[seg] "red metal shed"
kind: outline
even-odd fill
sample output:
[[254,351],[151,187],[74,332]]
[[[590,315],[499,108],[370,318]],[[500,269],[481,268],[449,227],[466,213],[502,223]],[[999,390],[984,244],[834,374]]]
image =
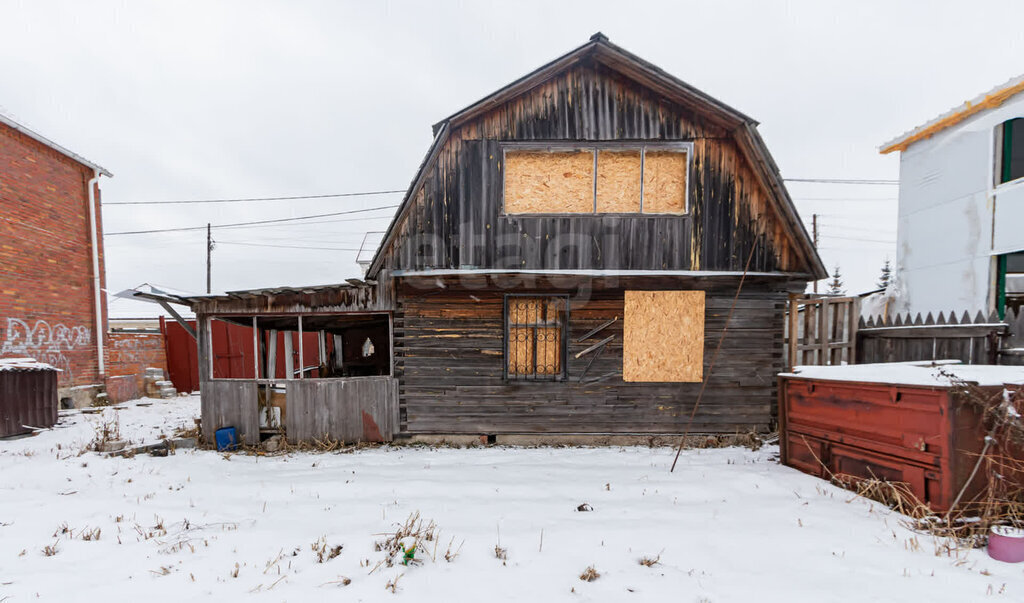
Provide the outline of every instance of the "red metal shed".
[[56,423],[58,415],[58,369],[30,358],[0,358],[0,438],[29,432],[34,427],[42,428],[51,427]]
[[[1001,391],[1007,383],[1024,382],[1024,367],[920,363],[890,363],[849,366],[796,367],[793,372],[780,375],[780,443],[782,463],[825,479],[831,475],[881,479],[907,483],[913,493],[935,511],[946,511],[969,479],[985,438],[979,409],[966,403],[955,381],[968,382],[991,394]],[[984,483],[979,474],[967,489],[964,500],[969,500]]]

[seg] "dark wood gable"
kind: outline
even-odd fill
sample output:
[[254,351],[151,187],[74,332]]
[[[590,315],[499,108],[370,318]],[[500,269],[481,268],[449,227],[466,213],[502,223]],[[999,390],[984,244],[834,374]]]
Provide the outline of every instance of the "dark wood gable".
[[[661,88],[627,74],[620,63],[633,56],[598,38],[590,55],[583,46],[569,62],[531,84],[528,77],[509,86],[524,88],[505,95],[500,92],[443,122],[437,128],[437,138],[371,269],[372,277],[381,266],[393,271],[418,271],[435,269],[742,271],[753,249],[750,271],[824,275],[821,265],[806,239],[774,168],[749,118],[697,99],[670,98]],[[629,214],[532,216],[502,214],[503,150],[510,142],[676,141],[693,143],[688,180],[690,211],[683,216]]]

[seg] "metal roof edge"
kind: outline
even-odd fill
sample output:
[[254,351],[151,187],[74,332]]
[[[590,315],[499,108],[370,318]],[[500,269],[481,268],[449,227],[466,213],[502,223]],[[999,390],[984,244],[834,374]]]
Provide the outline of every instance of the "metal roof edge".
[[20,124],[2,113],[0,113],[0,122],[25,135],[37,141],[84,166],[88,167],[105,176],[113,178],[113,174],[101,166],[92,162],[47,138],[29,128]]
[[879,154],[886,154],[895,151],[903,151],[916,142],[930,137],[982,111],[997,107],[1010,98],[1024,91],[1024,73],[1007,81],[986,92],[981,94],[926,122],[882,144],[879,148]]

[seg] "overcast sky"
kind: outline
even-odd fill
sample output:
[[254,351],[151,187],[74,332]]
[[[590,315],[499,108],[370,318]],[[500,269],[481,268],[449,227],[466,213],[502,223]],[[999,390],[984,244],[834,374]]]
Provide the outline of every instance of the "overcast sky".
[[[108,289],[113,292],[145,282],[198,292],[205,291],[205,231],[119,236],[117,232],[271,219],[395,205],[401,194],[302,201],[151,206],[113,205],[125,202],[331,194],[407,188],[431,140],[430,124],[588,40],[595,31],[761,122],[760,130],[786,178],[898,179],[898,156],[877,154],[879,144],[1024,71],[1023,2],[1007,2],[705,2],[415,2],[61,2],[0,0],[0,111],[115,173],[102,181]],[[386,229],[392,209],[325,219],[314,224],[214,230],[213,290],[339,282],[360,273],[353,259],[365,232]],[[805,222],[821,213],[821,254],[830,270],[838,264],[849,292],[871,289],[886,258],[895,259],[897,186],[789,184]]]

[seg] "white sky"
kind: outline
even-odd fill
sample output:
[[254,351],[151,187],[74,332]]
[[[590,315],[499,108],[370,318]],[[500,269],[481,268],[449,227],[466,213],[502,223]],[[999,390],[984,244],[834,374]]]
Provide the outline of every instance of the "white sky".
[[[609,2],[135,2],[61,2],[0,0],[0,111],[114,172],[115,178],[101,180],[104,203],[324,194],[406,188],[429,144],[431,124],[582,43],[600,29],[616,43],[761,122],[760,129],[785,178],[898,178],[898,158],[877,154],[879,144],[1024,71],[1024,5],[1020,2],[672,2],[660,4]],[[114,292],[146,281],[197,292],[205,290],[205,232],[110,237],[115,232],[288,217],[397,204],[400,194],[313,201],[194,205],[104,207],[108,288]],[[392,212],[387,210],[332,219],[315,225],[215,230],[214,290],[337,282],[359,273],[353,257],[365,231],[385,229]],[[849,292],[871,289],[885,258],[895,259],[897,186],[792,184],[790,190],[805,221],[821,213],[821,253],[830,270],[839,263]],[[318,250],[249,246],[253,244],[335,248]]]

